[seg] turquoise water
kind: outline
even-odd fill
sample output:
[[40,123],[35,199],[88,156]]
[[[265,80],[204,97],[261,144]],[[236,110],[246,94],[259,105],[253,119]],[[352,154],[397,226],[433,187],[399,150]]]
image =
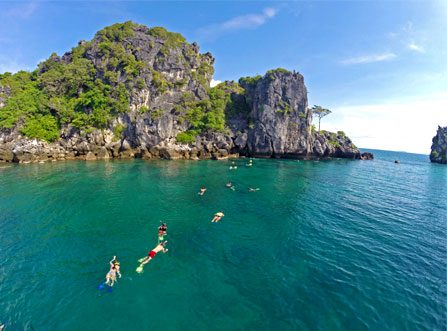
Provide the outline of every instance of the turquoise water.
[[[446,330],[447,223],[447,166],[428,163],[428,156],[375,151],[376,161],[335,160],[327,162],[284,160],[254,160],[253,168],[245,167],[245,160],[237,160],[238,170],[229,171],[229,161],[152,161],[66,162],[12,166],[0,165],[0,321],[6,324],[5,330],[228,330]],[[161,219],[168,222],[168,253],[158,255],[146,266],[143,274],[136,274],[137,260],[157,244],[156,229]],[[110,294],[97,289],[108,269],[108,262],[114,254],[119,258],[123,275]],[[213,213],[223,211],[226,215],[220,223],[210,223]],[[230,179],[236,187],[235,192],[223,187]],[[205,196],[196,195],[201,185],[208,187]],[[259,187],[261,191],[248,193],[247,187]]]

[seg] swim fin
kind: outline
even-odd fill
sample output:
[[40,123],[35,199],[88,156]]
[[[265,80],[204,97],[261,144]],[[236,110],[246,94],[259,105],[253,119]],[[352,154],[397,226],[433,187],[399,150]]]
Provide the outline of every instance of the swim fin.
[[143,271],[143,266],[140,265],[140,266],[136,268],[136,272],[138,273],[142,273]]

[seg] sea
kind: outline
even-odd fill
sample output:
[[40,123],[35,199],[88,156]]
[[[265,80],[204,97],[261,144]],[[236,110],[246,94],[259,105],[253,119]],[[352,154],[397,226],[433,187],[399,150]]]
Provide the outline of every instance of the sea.
[[[430,163],[427,155],[364,149],[375,154],[373,161],[337,159],[326,161],[267,159],[245,159],[212,161],[140,160],[74,161],[19,165],[0,164],[0,323],[5,325],[4,331],[17,330],[164,330],[436,330],[447,330],[447,166]],[[144,273],[137,273],[138,261],[157,245],[157,229],[162,221],[168,224],[166,252],[157,254],[144,268]],[[112,288],[102,285],[113,255],[120,261],[122,276]],[[210,222],[217,211],[226,215],[217,223]],[[204,196],[197,194],[202,186],[207,187]],[[231,181],[233,189],[225,187]]]

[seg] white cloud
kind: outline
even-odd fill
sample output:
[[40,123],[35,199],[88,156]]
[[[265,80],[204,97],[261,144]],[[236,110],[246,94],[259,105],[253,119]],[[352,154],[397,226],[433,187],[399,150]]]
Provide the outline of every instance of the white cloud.
[[425,49],[421,46],[416,44],[417,43],[411,42],[407,45],[407,48],[413,51],[420,53],[425,53]]
[[23,64],[21,64],[15,61],[5,60],[1,57],[0,58],[0,73],[11,72],[11,73],[15,73],[21,70],[29,70],[29,67]]
[[279,10],[270,7],[265,9],[260,13],[255,13],[244,15],[238,16],[221,23],[214,24],[198,30],[199,35],[205,38],[215,38],[220,35],[227,32],[233,32],[238,30],[247,29],[253,29],[258,27],[264,24],[269,20],[276,16]]
[[398,101],[398,100],[386,103],[355,105],[348,106],[332,107],[332,114],[322,120],[321,128],[332,131],[344,130],[357,146],[365,148],[374,148],[387,150],[402,151],[426,154],[430,154],[431,141],[436,132],[438,125],[447,126],[447,90],[445,92],[433,95],[429,95],[412,100]]
[[15,6],[4,12],[6,16],[22,18],[22,19],[26,19],[32,16],[35,12],[38,7],[38,5],[37,1],[33,0],[32,1],[26,2],[21,3]]
[[213,87],[223,82],[220,80],[216,80],[212,79],[210,85],[210,87]]
[[350,65],[361,64],[377,62],[388,61],[393,59],[397,57],[397,55],[393,53],[389,52],[389,53],[376,54],[360,56],[358,57],[352,57],[343,60],[339,62],[344,65]]

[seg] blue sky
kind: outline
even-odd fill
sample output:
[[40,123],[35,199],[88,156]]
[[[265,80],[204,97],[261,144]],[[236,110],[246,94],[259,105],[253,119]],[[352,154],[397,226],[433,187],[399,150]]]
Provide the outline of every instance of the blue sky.
[[0,1],[0,72],[34,68],[54,51],[61,55],[83,39],[91,39],[96,31],[107,25],[128,20],[151,26],[163,26],[172,31],[181,32],[190,42],[197,41],[203,51],[210,51],[215,57],[215,80],[237,79],[242,76],[261,74],[272,68],[282,67],[303,73],[309,92],[309,105],[317,104],[333,110],[333,114],[323,120],[322,128],[333,130],[344,130],[358,146],[415,152],[427,154],[438,124],[447,126],[447,1],[349,1],[241,2],[107,1]]

